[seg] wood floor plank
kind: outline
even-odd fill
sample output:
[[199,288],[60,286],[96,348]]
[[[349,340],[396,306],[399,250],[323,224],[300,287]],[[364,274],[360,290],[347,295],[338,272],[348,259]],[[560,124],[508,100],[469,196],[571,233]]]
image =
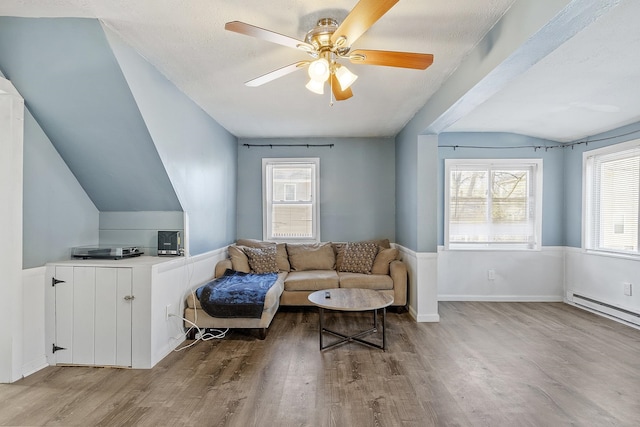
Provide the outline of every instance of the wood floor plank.
[[[387,313],[387,352],[352,343],[319,352],[317,311],[312,308],[282,309],[275,317],[265,340],[259,340],[253,331],[235,330],[223,339],[198,343],[185,351],[171,353],[152,370],[138,370],[51,366],[13,384],[0,384],[0,425],[27,426],[53,425],[140,426],[339,426],[520,426],[593,425],[637,426],[640,419],[640,331],[561,303],[440,302],[440,323],[415,323],[408,314]],[[329,314],[326,322],[333,328],[350,332],[369,327],[372,320],[361,313]]]

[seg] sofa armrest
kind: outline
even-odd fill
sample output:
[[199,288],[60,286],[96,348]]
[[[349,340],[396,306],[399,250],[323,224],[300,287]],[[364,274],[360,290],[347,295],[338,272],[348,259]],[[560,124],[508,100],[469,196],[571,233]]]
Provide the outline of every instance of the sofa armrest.
[[398,260],[393,260],[390,265],[390,274],[394,284],[394,306],[405,306],[407,303],[407,298],[408,280],[406,264],[402,261]]
[[215,267],[215,278],[222,277],[227,269],[232,269],[232,264],[231,259],[225,259],[218,262]]

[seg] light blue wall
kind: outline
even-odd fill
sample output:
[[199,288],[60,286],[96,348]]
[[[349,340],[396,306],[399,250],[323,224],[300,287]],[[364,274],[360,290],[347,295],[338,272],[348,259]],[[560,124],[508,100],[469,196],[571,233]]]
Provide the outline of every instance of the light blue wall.
[[591,150],[636,139],[640,139],[640,122],[626,126],[604,133],[592,136],[588,138],[588,144],[574,145],[573,149],[565,149],[565,157],[563,166],[564,174],[564,197],[565,213],[564,224],[565,242],[566,246],[580,248],[582,243],[582,158],[585,151]]
[[156,149],[98,20],[70,18],[28,18],[0,17],[0,68],[24,98],[27,106],[99,211],[161,211],[182,210]]
[[416,134],[415,121],[411,121],[396,137],[396,197],[397,201],[396,210],[396,229],[397,243],[411,250],[421,252],[437,252],[437,207],[438,135],[424,135]]
[[[438,185],[438,245],[444,245],[444,159],[458,159],[462,158],[483,159],[491,158],[500,159],[510,158],[543,159],[543,195],[542,246],[564,246],[563,224],[564,200],[564,185],[563,162],[565,148],[533,150],[538,146],[558,146],[556,142],[514,134],[504,133],[444,133],[439,135],[439,152]],[[488,148],[497,146],[502,147],[524,147],[498,149]],[[442,146],[460,146],[456,149],[442,147]],[[479,148],[468,148],[470,146]]]
[[396,138],[396,156],[395,160],[396,178],[396,185],[395,189],[396,201],[396,242],[405,247],[416,251],[418,246],[417,219],[418,212],[417,203],[417,198],[418,190],[417,186],[418,166],[418,149],[417,136],[411,132],[406,127]]
[[[307,139],[240,139],[238,146],[238,238],[262,238],[262,158],[281,158],[320,157],[320,179],[321,241],[354,241],[379,238],[388,238],[395,242],[395,151],[393,138],[311,138]],[[247,148],[241,144],[335,144],[334,148],[324,147],[277,147],[269,148],[255,147]]]
[[106,29],[107,37],[126,79],[180,202],[189,222],[185,227],[191,255],[196,255],[225,246],[236,239],[236,205],[237,139],[222,127],[156,69],[117,36]]
[[42,266],[48,262],[64,260],[70,258],[70,249],[75,246],[93,245],[98,243],[98,233],[99,215],[98,211],[29,111],[25,108],[24,121],[23,217],[23,269]]

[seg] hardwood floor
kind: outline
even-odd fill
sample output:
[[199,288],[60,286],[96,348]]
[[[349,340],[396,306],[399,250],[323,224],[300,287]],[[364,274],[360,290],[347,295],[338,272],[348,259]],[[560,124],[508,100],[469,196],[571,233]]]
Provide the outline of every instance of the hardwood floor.
[[[440,324],[415,323],[408,314],[387,314],[387,352],[352,343],[319,352],[317,314],[313,308],[281,310],[275,317],[265,341],[260,341],[252,331],[234,331],[224,340],[202,342],[182,352],[172,353],[152,370],[134,370],[76,367],[49,367],[11,385],[0,384],[0,425],[20,425],[263,426],[419,426],[442,425],[477,426],[637,426],[640,422],[640,331],[560,303],[510,303],[444,302],[440,304]],[[326,316],[335,328],[362,326],[370,318],[356,313],[342,313]]]

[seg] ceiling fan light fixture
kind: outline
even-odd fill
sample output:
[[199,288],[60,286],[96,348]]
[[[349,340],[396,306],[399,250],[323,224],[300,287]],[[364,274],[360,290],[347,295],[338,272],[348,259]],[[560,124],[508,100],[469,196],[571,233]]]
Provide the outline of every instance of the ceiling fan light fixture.
[[320,95],[324,94],[324,81],[319,81],[312,78],[311,78],[305,87],[312,92],[313,92]]
[[330,75],[330,66],[328,61],[324,58],[320,58],[310,63],[308,68],[308,72],[309,76],[312,80],[324,83]]
[[354,83],[358,76],[353,73],[344,66],[338,64],[335,70],[335,75],[339,83],[341,88],[343,91],[350,87]]

